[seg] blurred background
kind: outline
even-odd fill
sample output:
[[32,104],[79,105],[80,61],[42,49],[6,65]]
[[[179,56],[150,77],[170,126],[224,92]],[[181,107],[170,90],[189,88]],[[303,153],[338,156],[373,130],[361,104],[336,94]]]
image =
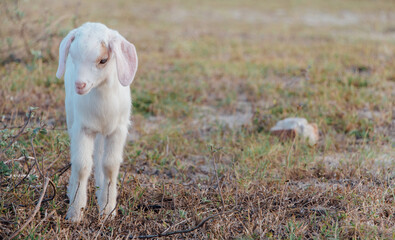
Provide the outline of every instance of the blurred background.
[[54,1],[6,0],[1,3],[2,18],[1,27],[1,59],[3,63],[8,61],[24,59],[29,56],[42,57],[46,59],[56,59],[59,40],[70,30],[87,21],[102,22],[110,27],[118,30],[138,44],[142,51],[157,51],[160,44],[162,50],[171,51],[182,41],[213,40],[234,41],[239,42],[260,41],[266,45],[275,40],[279,41],[291,38],[296,42],[303,37],[307,38],[318,37],[335,40],[354,39],[389,40],[394,37],[394,28],[393,1],[387,1],[309,1],[305,0],[255,1],[152,1],[148,4],[144,1],[116,1],[109,3],[105,1]]
[[[87,21],[101,22],[118,31],[137,47],[140,62],[137,78],[132,87],[136,117],[145,116],[177,120],[193,119],[209,114],[206,122],[211,119],[231,126],[247,124],[265,119],[258,127],[263,129],[278,120],[293,114],[320,120],[321,130],[331,133],[351,133],[359,138],[377,129],[374,125],[381,126],[381,132],[386,132],[391,124],[393,104],[389,100],[394,94],[395,71],[393,65],[393,58],[395,35],[393,1],[310,1],[306,0],[254,1],[131,1],[30,1],[6,0],[1,2],[0,62],[2,66],[2,82],[11,88],[1,88],[1,95],[5,100],[0,109],[3,113],[11,113],[17,109],[27,109],[28,105],[35,105],[47,110],[53,123],[64,123],[62,80],[55,79],[59,43],[68,32]],[[270,115],[271,122],[266,122],[266,115]],[[49,105],[57,107],[55,112],[49,113],[53,110]],[[57,94],[42,95],[45,91]]]

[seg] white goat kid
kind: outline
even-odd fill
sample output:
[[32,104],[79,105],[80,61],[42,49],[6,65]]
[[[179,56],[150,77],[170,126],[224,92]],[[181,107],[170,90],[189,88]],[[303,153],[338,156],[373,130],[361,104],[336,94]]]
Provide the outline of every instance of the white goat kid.
[[104,25],[99,23],[87,23],[71,31],[62,41],[59,48],[59,64],[56,76],[60,79],[65,73],[65,81],[66,97],[65,101],[68,131],[71,141],[71,174],[68,189],[68,195],[70,203],[66,218],[74,222],[80,221],[87,201],[87,185],[94,160],[95,168],[95,181],[98,188],[96,192],[100,213],[108,215],[112,212],[113,216],[117,211],[113,211],[116,205],[117,187],[117,177],[122,159],[123,151],[130,122],[131,99],[129,86],[133,80],[137,70],[138,60],[134,45],[130,43],[117,32],[108,28]]

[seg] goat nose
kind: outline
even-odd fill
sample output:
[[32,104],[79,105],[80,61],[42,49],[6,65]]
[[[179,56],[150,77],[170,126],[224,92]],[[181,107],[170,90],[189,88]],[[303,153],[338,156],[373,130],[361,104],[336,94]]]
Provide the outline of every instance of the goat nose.
[[85,88],[86,84],[87,83],[81,82],[76,82],[75,84],[77,89],[81,89]]

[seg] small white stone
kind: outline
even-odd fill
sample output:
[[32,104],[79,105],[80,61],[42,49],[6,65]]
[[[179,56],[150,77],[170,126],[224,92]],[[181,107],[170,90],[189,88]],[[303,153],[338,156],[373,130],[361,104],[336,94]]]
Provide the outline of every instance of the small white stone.
[[[309,124],[307,120],[303,118],[286,118],[276,123],[276,125],[270,129],[271,132],[276,135],[281,135],[284,137],[294,137],[295,134],[292,134],[292,133],[296,133],[296,135],[301,136],[304,139],[308,141],[309,145],[314,146],[317,142],[319,137],[318,128],[316,124],[315,123]],[[291,134],[287,133],[288,131],[291,132]]]

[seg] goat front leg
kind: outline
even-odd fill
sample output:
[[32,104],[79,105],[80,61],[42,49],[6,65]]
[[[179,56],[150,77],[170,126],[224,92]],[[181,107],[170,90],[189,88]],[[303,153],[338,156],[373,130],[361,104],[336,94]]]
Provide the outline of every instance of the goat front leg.
[[88,132],[81,128],[72,129],[71,142],[71,172],[68,189],[68,194],[70,205],[67,214],[65,218],[73,222],[79,222],[82,217],[83,213],[82,209],[86,207],[87,197],[87,185],[89,177],[91,172],[92,166],[92,157],[94,145],[94,135]]
[[114,132],[105,138],[104,151],[102,162],[103,179],[102,184],[97,190],[98,202],[101,214],[109,215],[111,212],[114,217],[116,215],[116,211],[114,210],[116,206],[117,190],[117,179],[120,165],[122,161],[123,150],[125,143],[127,135],[127,127],[118,127]]

